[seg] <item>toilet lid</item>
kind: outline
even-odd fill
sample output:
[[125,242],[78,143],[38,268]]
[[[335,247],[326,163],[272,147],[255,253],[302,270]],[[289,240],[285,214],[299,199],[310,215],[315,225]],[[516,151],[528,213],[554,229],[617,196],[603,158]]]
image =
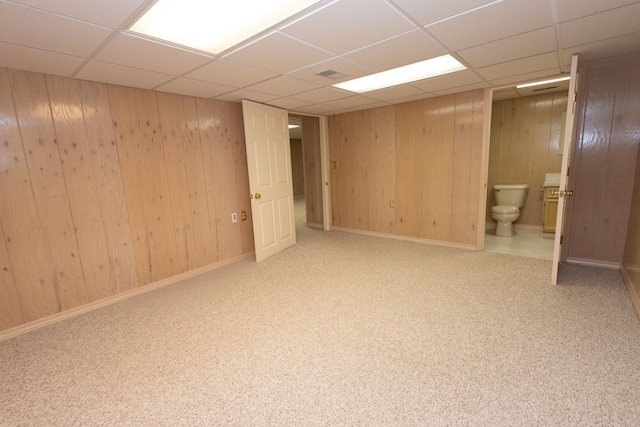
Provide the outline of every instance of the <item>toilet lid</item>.
[[496,205],[491,208],[492,213],[493,212],[506,213],[514,213],[519,212],[519,208],[517,206],[505,205]]

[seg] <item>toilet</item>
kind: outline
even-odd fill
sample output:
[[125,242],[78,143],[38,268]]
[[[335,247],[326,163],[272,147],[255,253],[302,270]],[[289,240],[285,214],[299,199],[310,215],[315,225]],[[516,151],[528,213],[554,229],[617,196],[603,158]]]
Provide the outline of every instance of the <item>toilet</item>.
[[501,185],[497,184],[493,186],[493,192],[496,205],[491,208],[491,217],[497,221],[496,236],[508,237],[513,236],[513,222],[519,218],[520,214],[520,208],[524,207],[528,193],[529,188],[529,184],[523,184]]

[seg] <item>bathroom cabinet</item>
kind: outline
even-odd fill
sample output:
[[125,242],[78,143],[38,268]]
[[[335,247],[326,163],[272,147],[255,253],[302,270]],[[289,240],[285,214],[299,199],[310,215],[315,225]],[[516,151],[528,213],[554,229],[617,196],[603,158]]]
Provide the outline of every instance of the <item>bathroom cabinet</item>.
[[544,187],[543,219],[542,224],[542,232],[555,232],[558,204],[558,193],[559,187],[551,186],[553,187]]

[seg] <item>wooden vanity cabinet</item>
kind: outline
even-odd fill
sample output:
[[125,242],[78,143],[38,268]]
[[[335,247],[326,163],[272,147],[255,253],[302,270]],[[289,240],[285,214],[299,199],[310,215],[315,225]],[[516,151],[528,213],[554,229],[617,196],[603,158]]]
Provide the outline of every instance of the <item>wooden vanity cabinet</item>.
[[542,232],[555,232],[558,204],[558,193],[559,187],[544,187],[543,219],[542,224]]

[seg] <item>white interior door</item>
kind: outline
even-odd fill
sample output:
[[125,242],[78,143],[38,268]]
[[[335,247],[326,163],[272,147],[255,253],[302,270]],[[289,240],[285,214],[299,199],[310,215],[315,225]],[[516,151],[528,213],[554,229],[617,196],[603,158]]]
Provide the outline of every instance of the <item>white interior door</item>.
[[571,196],[574,193],[566,188],[569,162],[571,151],[574,119],[576,99],[577,83],[577,73],[578,55],[572,57],[570,81],[567,103],[567,108],[566,121],[564,130],[563,155],[560,177],[560,181],[555,236],[551,283],[557,284],[558,271],[560,259],[564,220],[565,202],[567,197]]
[[256,260],[260,261],[289,247],[296,243],[294,204],[292,179],[290,145],[288,125],[288,111],[250,101],[242,100],[250,191]]

